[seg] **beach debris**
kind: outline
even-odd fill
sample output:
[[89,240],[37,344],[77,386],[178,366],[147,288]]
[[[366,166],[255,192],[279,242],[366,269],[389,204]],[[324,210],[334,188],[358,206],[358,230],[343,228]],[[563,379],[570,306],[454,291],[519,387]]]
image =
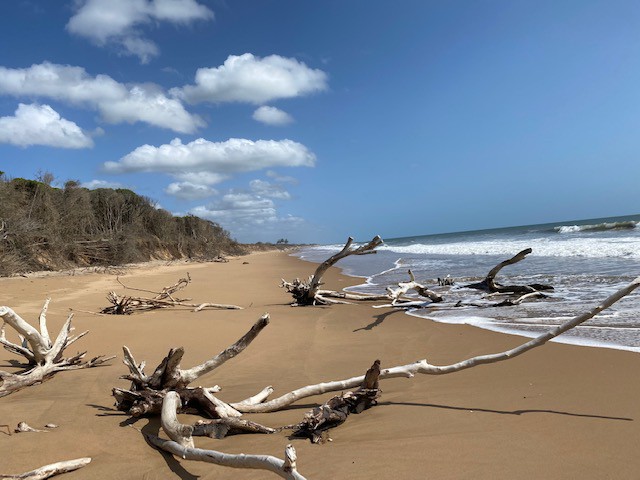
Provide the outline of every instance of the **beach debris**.
[[538,284],[522,285],[513,285],[507,286],[501,285],[495,282],[495,278],[499,271],[506,266],[514,264],[519,262],[532,252],[532,248],[528,248],[521,251],[511,258],[500,263],[493,268],[481,282],[471,284],[463,285],[464,288],[469,288],[481,290],[491,293],[517,293],[524,294],[554,289],[551,285]]
[[359,295],[346,292],[341,292],[319,289],[322,284],[322,277],[328,269],[340,260],[348,256],[357,255],[376,254],[375,248],[382,244],[383,241],[380,236],[375,236],[372,240],[365,244],[351,249],[354,239],[350,236],[341,250],[319,265],[313,274],[309,276],[307,280],[301,280],[297,278],[291,282],[282,279],[280,286],[293,296],[294,300],[291,306],[326,305],[351,303],[349,302],[335,299],[358,300],[387,300],[390,298],[386,295]]
[[193,439],[194,427],[180,423],[177,417],[177,412],[181,407],[180,396],[175,392],[168,392],[163,401],[161,421],[162,429],[171,440],[166,440],[152,434],[144,434],[147,441],[158,448],[187,460],[201,461],[234,468],[257,469],[270,471],[285,479],[294,480],[305,480],[304,476],[297,472],[296,463],[297,455],[293,446],[289,443],[285,448],[285,460],[269,455],[229,454],[213,450],[206,450],[195,448]]
[[191,276],[187,273],[186,277],[180,279],[174,284],[164,288],[159,292],[136,288],[128,286],[123,283],[117,278],[118,283],[127,289],[154,294],[152,298],[129,296],[120,296],[116,292],[112,291],[108,293],[107,298],[111,305],[102,309],[99,313],[103,314],[124,315],[129,315],[135,313],[164,308],[186,307],[191,308],[196,312],[209,308],[218,309],[242,309],[242,307],[234,305],[220,304],[208,302],[198,303],[189,303],[190,299],[186,299],[174,298],[175,293],[183,289],[191,283]]
[[14,431],[15,433],[19,433],[34,432],[38,433],[41,432],[48,433],[48,431],[46,430],[42,430],[33,428],[23,421],[20,421]]
[[60,427],[56,424],[51,423],[47,423],[45,426],[45,428],[50,429],[54,429]]
[[89,464],[91,461],[91,457],[85,457],[72,460],[64,461],[46,465],[31,471],[20,474],[13,475],[5,474],[0,474],[0,478],[30,480],[44,480],[57,475],[73,471],[81,468]]
[[[508,360],[547,343],[548,341],[589,320],[635,290],[640,286],[640,276],[632,282],[608,297],[601,303],[585,313],[576,316],[540,335],[515,348],[499,353],[478,356],[449,365],[439,366],[428,363],[426,359],[421,360],[405,365],[382,369],[378,377],[379,381],[398,377],[415,378],[417,374],[432,375],[439,375],[453,373],[477,366]],[[250,405],[230,404],[238,411],[242,413],[267,413],[283,409],[301,399],[329,392],[341,391],[361,386],[365,380],[365,376],[359,376],[335,381],[327,381],[297,389],[270,400]]]
[[270,318],[267,312],[259,318],[245,335],[214,357],[201,364],[189,369],[180,369],[180,362],[184,354],[184,348],[172,348],[150,376],[144,373],[144,363],[138,364],[127,346],[123,347],[124,357],[123,361],[131,373],[120,378],[132,381],[130,389],[113,388],[112,393],[116,400],[116,408],[133,416],[156,415],[161,412],[162,402],[167,392],[172,390],[178,393],[184,405],[208,418],[240,417],[241,413],[236,408],[261,402],[272,392],[272,388],[268,387],[252,397],[235,404],[227,404],[213,395],[220,390],[217,386],[207,388],[203,387],[189,387],[190,384],[200,377],[214,370],[246,349],[268,324]]
[[[216,451],[195,448],[193,436],[207,436],[220,439],[231,433],[272,433],[286,429],[293,430],[293,437],[306,437],[317,443],[329,441],[328,430],[343,423],[350,413],[359,413],[375,404],[380,395],[379,381],[391,378],[419,379],[418,375],[443,375],[482,365],[508,360],[540,346],[561,334],[589,320],[638,288],[640,281],[640,276],[593,308],[514,348],[498,353],[478,356],[448,365],[432,365],[425,359],[408,364],[382,369],[379,360],[375,361],[366,374],[341,380],[324,382],[305,386],[268,400],[274,389],[270,385],[255,395],[237,403],[226,403],[216,395],[221,389],[217,385],[209,388],[188,386],[193,381],[216,368],[243,351],[269,323],[269,314],[263,315],[243,337],[211,359],[188,370],[180,369],[180,362],[184,354],[183,348],[172,349],[150,376],[143,372],[145,364],[136,362],[128,348],[123,346],[125,363],[131,373],[121,377],[132,382],[129,390],[113,388],[117,408],[135,417],[160,414],[162,428],[171,441],[145,433],[148,442],[158,448],[189,460],[201,461],[239,468],[253,468],[269,470],[284,478],[295,479],[304,478],[295,470],[296,460],[295,452],[287,448],[285,460],[263,455],[231,455]],[[243,419],[244,414],[273,412],[284,409],[301,399],[331,392],[354,389],[330,399],[307,413],[299,424],[278,428],[270,428]],[[177,412],[194,412],[213,419],[199,421],[194,425],[182,425],[177,418]]]
[[[6,434],[10,436],[12,435],[11,429],[10,425],[6,424],[0,424],[0,428],[6,428],[7,431]],[[2,432],[4,433],[6,432]]]
[[333,397],[323,404],[306,413],[302,421],[298,424],[292,426],[293,432],[292,437],[309,438],[312,443],[324,443],[332,440],[327,436],[327,431],[345,422],[350,413],[358,413],[358,414],[376,404],[381,392],[379,388],[380,360],[376,360],[371,367],[365,374],[363,382],[357,390],[347,392]]
[[[69,346],[87,334],[88,330],[75,336],[69,336],[73,330],[71,323],[73,312],[69,315],[58,335],[52,340],[47,328],[46,315],[51,298],[47,298],[39,316],[39,329],[34,328],[9,307],[0,306],[0,317],[5,321],[0,331],[0,343],[6,350],[24,357],[27,361],[24,371],[16,374],[0,371],[0,380],[4,381],[0,387],[0,397],[6,396],[23,388],[40,383],[50,378],[58,372],[95,367],[103,364],[116,356],[97,356],[88,361],[83,361],[86,352],[82,352],[68,358],[63,357],[64,350]],[[5,331],[6,324],[18,332],[21,344],[13,343],[6,338]]]

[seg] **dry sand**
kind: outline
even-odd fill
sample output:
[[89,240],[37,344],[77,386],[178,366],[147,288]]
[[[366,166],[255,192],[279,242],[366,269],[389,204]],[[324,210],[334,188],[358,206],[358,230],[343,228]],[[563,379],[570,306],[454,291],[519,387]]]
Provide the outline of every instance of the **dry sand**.
[[[242,335],[263,312],[270,312],[272,321],[247,350],[198,382],[204,385],[222,385],[221,399],[237,402],[272,384],[278,395],[304,385],[362,374],[377,357],[385,368],[426,358],[433,364],[448,364],[476,355],[501,351],[524,342],[523,338],[480,330],[469,326],[445,325],[387,310],[375,310],[366,305],[296,308],[287,306],[290,299],[278,285],[279,279],[307,276],[314,266],[276,251],[237,258],[226,264],[192,264],[134,269],[121,279],[131,286],[155,290],[173,283],[188,270],[194,281],[183,293],[195,300],[240,304],[245,310],[199,312],[164,310],[124,317],[75,314],[75,331],[90,330],[90,334],[70,348],[88,350],[88,355],[119,354],[107,367],[61,373],[48,381],[0,399],[0,423],[14,426],[22,420],[37,428],[51,422],[61,426],[48,433],[0,434],[0,474],[20,473],[54,461],[91,456],[92,464],[61,479],[249,479],[278,478],[266,472],[233,469],[177,459],[150,448],[137,430],[126,426],[127,415],[113,410],[112,386],[128,387],[128,382],[117,378],[127,371],[121,360],[121,345],[128,345],[136,357],[154,367],[172,346],[185,346],[184,368],[190,367],[218,353]],[[378,406],[348,419],[346,423],[330,432],[334,442],[318,445],[295,439],[299,471],[309,479],[640,479],[640,376],[640,354],[551,343],[512,360],[448,375],[381,381],[383,395]],[[70,308],[95,311],[106,305],[105,294],[110,290],[122,290],[112,275],[94,274],[80,276],[0,279],[0,305],[11,306],[26,319],[34,321],[46,296],[53,298],[49,311],[50,330],[57,332]],[[285,433],[270,435],[240,435],[221,440],[196,437],[196,446],[234,453],[272,454],[282,458],[288,440]],[[334,394],[306,399],[282,412],[248,417],[272,426],[295,423],[314,405]],[[331,271],[326,278],[329,287],[338,289],[358,281]],[[144,431],[158,433],[159,419],[139,419],[133,424]],[[0,369],[14,371],[11,353],[0,350]],[[182,421],[194,423],[197,417],[182,415]]]

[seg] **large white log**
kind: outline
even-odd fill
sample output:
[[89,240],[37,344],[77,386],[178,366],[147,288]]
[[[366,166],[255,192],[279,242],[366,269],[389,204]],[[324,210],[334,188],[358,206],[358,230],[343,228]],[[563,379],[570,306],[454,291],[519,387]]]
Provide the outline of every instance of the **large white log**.
[[[543,345],[552,339],[592,318],[635,290],[640,286],[640,276],[628,285],[622,288],[607,298],[589,311],[573,318],[551,330],[515,348],[500,353],[478,356],[454,364],[443,366],[430,365],[425,359],[406,365],[398,366],[382,370],[379,377],[380,380],[391,378],[403,377],[412,378],[417,374],[436,375],[447,374],[456,372],[480,365],[494,363],[516,357],[532,349]],[[342,380],[327,382],[303,387],[269,401],[255,405],[250,405],[239,403],[229,404],[241,413],[262,413],[280,410],[300,399],[315,395],[357,387],[365,380],[363,375]]]
[[[290,461],[285,461],[274,456],[266,455],[229,454],[213,450],[183,447],[177,442],[163,439],[153,435],[146,434],[145,436],[150,443],[159,448],[183,459],[205,462],[233,468],[254,469],[270,471],[287,480],[306,480],[304,476],[297,472]],[[288,454],[291,455],[292,446],[287,444]]]
[[283,478],[293,480],[304,480],[304,477],[297,472],[295,462],[296,456],[294,447],[288,444],[285,451],[286,460],[282,460],[272,456],[262,455],[228,454],[212,450],[199,449],[194,447],[192,435],[193,427],[182,424],[178,421],[176,413],[180,405],[179,395],[175,392],[168,392],[164,398],[161,417],[161,424],[164,431],[172,441],[168,441],[152,435],[146,435],[147,439],[155,446],[176,455],[184,459],[200,461],[235,468],[242,468],[267,470],[277,474]]
[[17,475],[12,475],[0,474],[0,478],[31,480],[44,480],[56,475],[73,471],[85,466],[91,462],[91,458],[87,457],[72,460],[59,462],[43,466],[37,469]]

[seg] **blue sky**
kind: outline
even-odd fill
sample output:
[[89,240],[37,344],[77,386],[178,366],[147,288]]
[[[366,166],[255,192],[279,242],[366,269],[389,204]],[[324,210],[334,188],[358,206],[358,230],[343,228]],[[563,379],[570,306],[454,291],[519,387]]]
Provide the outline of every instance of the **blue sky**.
[[443,1],[163,0],[16,0],[0,5],[0,168],[10,177],[34,178],[38,171],[51,171],[60,185],[73,178],[88,187],[111,186],[130,188],[177,214],[193,213],[220,223],[241,241],[342,242],[349,234],[363,241],[378,233],[384,238],[639,213],[640,165],[640,3],[632,1]]

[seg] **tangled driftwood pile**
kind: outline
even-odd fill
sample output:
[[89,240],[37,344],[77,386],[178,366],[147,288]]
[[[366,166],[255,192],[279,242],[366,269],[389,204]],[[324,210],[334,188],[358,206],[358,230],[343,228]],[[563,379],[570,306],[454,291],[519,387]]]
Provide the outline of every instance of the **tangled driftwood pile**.
[[178,280],[175,284],[163,288],[160,292],[156,292],[130,287],[123,284],[118,277],[117,281],[125,288],[154,294],[154,297],[143,297],[119,295],[114,291],[108,292],[107,299],[111,305],[104,308],[99,312],[102,314],[129,315],[135,313],[164,308],[170,308],[183,307],[190,308],[197,312],[207,308],[220,309],[243,309],[240,306],[205,302],[206,303],[189,303],[191,299],[174,298],[175,293],[183,289],[191,283],[191,278],[187,272],[187,276]]

